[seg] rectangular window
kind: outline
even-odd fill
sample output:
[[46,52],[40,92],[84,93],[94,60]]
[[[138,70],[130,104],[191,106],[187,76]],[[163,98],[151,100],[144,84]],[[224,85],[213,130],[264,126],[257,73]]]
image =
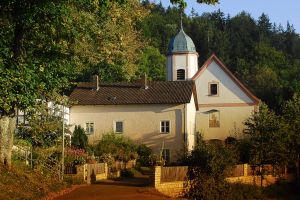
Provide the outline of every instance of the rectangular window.
[[160,126],[160,132],[163,133],[170,133],[170,121],[164,120],[165,121],[161,121]]
[[86,125],[86,129],[85,130],[86,134],[93,134],[94,132],[94,123],[92,122],[87,122]]
[[209,83],[209,95],[212,96],[218,96],[219,94],[219,92],[218,83]]
[[162,157],[166,162],[167,163],[171,162],[170,161],[170,150],[168,149],[163,149],[162,152]]
[[209,115],[209,127],[211,128],[215,128],[220,127],[220,115],[219,111],[214,111],[216,112],[211,112]]
[[114,125],[115,134],[116,133],[123,133],[123,121],[116,121]]

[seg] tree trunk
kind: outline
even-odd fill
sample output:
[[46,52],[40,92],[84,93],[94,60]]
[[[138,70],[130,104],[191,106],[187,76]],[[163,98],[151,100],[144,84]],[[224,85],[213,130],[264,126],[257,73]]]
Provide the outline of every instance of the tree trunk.
[[299,188],[300,184],[300,173],[299,164],[300,160],[299,157],[299,153],[297,156],[296,164],[295,162],[296,168],[296,177],[297,185]]
[[16,126],[16,117],[2,116],[4,117],[0,117],[0,162],[5,165],[7,165],[10,169],[11,165],[11,159],[13,143],[14,133]]

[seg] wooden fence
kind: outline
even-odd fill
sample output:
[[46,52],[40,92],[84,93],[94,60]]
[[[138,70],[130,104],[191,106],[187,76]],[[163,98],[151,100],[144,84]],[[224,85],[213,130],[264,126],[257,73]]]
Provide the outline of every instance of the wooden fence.
[[87,165],[90,170],[93,171],[94,171],[95,174],[101,174],[105,173],[105,163],[99,163],[95,164],[89,164]]
[[76,166],[72,165],[69,165],[65,166],[64,170],[64,174],[77,174],[77,171]]
[[232,169],[227,171],[226,174],[227,177],[237,177],[244,176],[245,172],[244,171],[244,164],[239,164],[241,165],[235,165]]
[[[256,176],[261,174],[261,170],[262,170],[259,166],[250,165],[246,164],[241,164],[239,165],[235,165],[232,169],[227,171],[226,174],[227,177],[232,177],[249,176]],[[282,169],[276,169],[271,165],[264,165],[263,169],[264,170],[263,174],[266,175],[271,175],[275,173],[275,170],[279,170],[279,174],[283,174],[285,173],[284,168]],[[248,166],[245,166],[246,165]]]
[[161,170],[161,183],[166,182],[182,181],[186,180],[188,168],[187,166],[179,166],[175,167],[162,167]]
[[124,169],[129,169],[134,168],[136,164],[136,160],[129,160],[128,162],[118,161],[116,161],[112,164],[111,169],[113,171],[118,171]]

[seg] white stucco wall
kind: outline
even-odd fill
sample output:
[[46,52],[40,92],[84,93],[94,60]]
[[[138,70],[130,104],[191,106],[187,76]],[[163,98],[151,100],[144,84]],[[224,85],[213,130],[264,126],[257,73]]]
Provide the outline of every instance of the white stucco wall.
[[169,55],[167,58],[167,80],[170,81],[176,81],[177,79],[177,70],[180,69],[184,69],[185,71],[185,76],[187,79],[191,79],[194,76],[198,69],[198,55],[194,53],[187,53],[185,54],[179,54]]
[[[202,72],[202,73],[195,81],[197,91],[199,110],[196,115],[196,131],[203,135],[205,140],[216,139],[224,140],[229,136],[238,136],[243,132],[244,126],[243,122],[251,115],[255,108],[254,101],[234,82],[230,76],[226,74],[220,66],[214,61]],[[214,110],[215,111],[219,111],[220,121],[220,127],[209,127],[209,112]],[[209,96],[209,83],[213,83],[218,83],[219,90],[218,91],[218,95],[214,96]]]
[[[243,122],[252,114],[254,110],[254,106],[244,106],[242,107],[214,107],[200,108],[196,115],[196,131],[202,134],[205,140],[217,139],[222,140],[226,139],[229,136],[240,137],[244,128]],[[220,114],[220,127],[216,127],[212,128],[209,127],[209,116],[208,111],[213,109],[218,110]]]
[[188,78],[190,79],[195,75],[198,70],[198,55],[194,54],[189,54],[188,57]]
[[[170,156],[172,162],[177,160],[177,155],[182,148],[184,143],[183,136],[183,115],[184,105],[166,105],[156,104],[152,105],[146,104],[148,105],[107,105],[85,106],[72,106],[70,110],[70,121],[71,125],[80,125],[84,128],[86,122],[94,122],[94,133],[88,136],[90,143],[95,143],[102,137],[100,136],[104,133],[112,132],[115,121],[123,121],[124,132],[121,134],[132,139],[139,144],[145,144],[151,148],[152,148],[154,153],[158,153],[162,147],[163,143],[165,149],[170,149]],[[161,120],[170,120],[170,133],[166,134],[160,134],[160,124]],[[192,111],[192,108],[188,109]]]
[[187,147],[189,151],[193,150],[195,144],[195,140],[196,122],[196,109],[194,100],[194,96],[192,94],[192,98],[190,103],[188,104],[186,104],[186,114],[187,112],[186,121],[186,130],[187,136],[186,134],[187,143]]
[[[197,89],[197,95],[199,100],[199,104],[225,103],[253,103],[253,102],[226,73],[219,67],[217,63],[213,61],[201,75],[197,78],[195,82]],[[208,87],[209,82],[215,82],[219,83],[219,95],[217,96],[209,96],[209,85]]]
[[173,62],[172,57],[173,56],[169,55],[167,57],[167,65],[166,63],[167,67],[166,80],[170,81],[173,80],[173,73],[172,69],[173,71],[172,65],[173,67]]

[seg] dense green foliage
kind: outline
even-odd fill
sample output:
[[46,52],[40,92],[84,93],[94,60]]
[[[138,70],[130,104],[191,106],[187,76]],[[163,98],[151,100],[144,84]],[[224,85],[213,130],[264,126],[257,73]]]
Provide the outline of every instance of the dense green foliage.
[[228,148],[226,148],[221,145],[206,144],[201,140],[198,144],[195,150],[193,150],[187,159],[187,163],[189,167],[188,172],[188,176],[190,187],[188,190],[187,195],[189,199],[204,199],[208,200],[212,199],[231,199],[227,196],[231,193],[229,190],[230,186],[225,180],[225,173],[231,166],[235,164],[234,153]]
[[300,98],[299,94],[295,94],[293,98],[285,103],[283,109],[283,116],[286,126],[286,131],[288,132],[287,139],[287,149],[288,153],[287,156],[291,162],[294,162],[295,164],[297,176],[297,182],[299,186],[300,184],[300,115],[299,117],[300,109]]
[[43,148],[47,148],[55,146],[61,144],[62,132],[62,123],[61,116],[59,116],[56,109],[54,109],[50,112],[47,106],[47,103],[43,102],[39,102],[33,109],[27,109],[26,114],[26,119],[28,122],[28,124],[20,124],[18,127],[15,135],[17,139],[21,139],[25,140],[30,143],[33,148],[39,147]]
[[127,162],[127,161],[138,158],[137,157],[137,145],[133,143],[133,141],[120,135],[118,135],[114,133],[110,133],[106,134],[103,134],[101,139],[100,140],[96,145],[94,148],[94,152],[95,156],[99,156],[100,158],[107,157],[107,155],[111,155],[112,156],[114,160],[118,160]]
[[[145,43],[135,26],[148,13],[137,0],[119,0],[115,1],[101,0],[84,0],[58,1],[52,0],[40,1],[34,0],[30,1],[24,0],[5,0],[0,2],[0,78],[0,122],[1,133],[0,148],[5,152],[0,158],[1,162],[10,164],[10,153],[12,148],[13,134],[16,109],[27,110],[35,106],[37,99],[59,101],[60,94],[68,91],[72,81],[82,79],[96,73],[101,74],[104,80],[128,80],[135,75],[139,56]],[[11,128],[5,125],[5,120],[9,121]]]
[[[262,100],[267,103],[270,108],[278,112],[284,100],[290,99],[294,93],[300,92],[300,85],[298,80],[300,80],[300,38],[291,24],[288,23],[284,29],[281,25],[272,24],[266,14],[262,14],[257,20],[253,19],[248,13],[243,12],[233,17],[228,16],[220,11],[198,15],[194,10],[190,16],[184,15],[183,22],[183,26],[186,33],[191,37],[195,44],[199,57],[199,62],[200,66],[214,52],[238,78],[243,82]],[[169,41],[178,32],[180,25],[180,10],[176,8],[170,8],[165,9],[161,4],[155,5],[148,2],[144,1],[145,6],[151,8],[151,14],[145,18],[140,26],[143,31],[143,35],[150,40],[150,44],[154,47],[159,49],[161,54],[166,54]]]
[[265,103],[260,106],[259,112],[256,112],[246,120],[245,124],[246,128],[245,131],[246,135],[249,135],[251,146],[251,160],[250,160],[253,164],[258,165],[270,164],[275,165],[279,163],[283,165],[287,163],[287,138],[287,134],[283,131],[284,125],[282,119],[273,112],[269,110]]
[[138,155],[138,160],[137,160],[141,166],[149,166],[152,161],[151,158],[152,158],[151,155],[152,157],[152,152],[151,148],[150,148],[143,144],[142,144],[138,146],[137,151],[137,152],[139,156]]

